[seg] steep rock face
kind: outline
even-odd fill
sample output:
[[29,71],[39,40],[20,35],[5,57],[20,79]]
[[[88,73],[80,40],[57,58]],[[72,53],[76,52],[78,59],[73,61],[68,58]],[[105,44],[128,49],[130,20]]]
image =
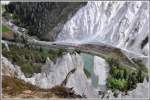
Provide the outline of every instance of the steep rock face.
[[70,71],[74,68],[76,67],[73,64],[73,62],[70,54],[66,54],[68,55],[64,55],[62,58],[58,58],[55,64],[50,60],[48,60],[48,58],[46,63],[42,68],[42,69],[41,73],[37,74],[35,74],[32,78],[28,79],[34,84],[42,88],[50,88],[56,85],[60,85],[65,78],[69,72]]
[[94,72],[95,74],[98,78],[98,84],[100,89],[104,89],[106,84],[106,80],[109,72],[109,68],[110,69],[108,64],[106,63],[105,59],[103,59],[97,56],[94,56]]
[[2,65],[2,75],[4,75],[12,77],[17,77],[21,79],[25,79],[25,77],[21,70],[19,66],[16,65],[11,63],[8,59],[2,56],[1,55]]
[[137,84],[137,88],[132,91],[130,91],[129,90],[128,95],[122,96],[122,98],[148,98],[149,96],[149,91],[148,93],[149,85],[148,86],[149,82],[147,82],[146,78],[143,83],[139,83]]
[[[70,55],[69,53],[57,59],[56,63],[54,63],[50,60],[48,58],[46,63],[42,68],[42,72],[37,74],[35,74],[30,78],[26,78],[22,72],[21,71],[19,67],[14,67],[14,65],[8,61],[5,57],[3,57],[5,61],[2,60],[2,62],[6,62],[3,66],[3,74],[7,75],[6,71],[10,72],[9,71],[5,65],[10,64],[8,65],[10,69],[15,71],[10,71],[13,75],[13,72],[19,73],[16,75],[14,74],[15,77],[22,79],[25,81],[37,86],[41,88],[46,88],[44,89],[51,88],[57,85],[61,85],[62,83],[65,79],[68,73],[72,71],[73,69],[77,69],[75,71],[70,74],[68,78],[66,83],[66,87],[73,88],[73,89],[77,94],[84,95],[87,97],[97,97],[98,94],[97,93],[92,86],[92,85],[88,80],[84,72],[83,73],[83,68],[84,64],[81,57],[76,53],[77,54]],[[16,64],[15,66],[17,66]]]
[[30,79],[31,82],[36,85],[43,88],[50,88],[56,85],[60,85],[64,80],[69,72],[74,69],[76,69],[74,73],[71,73],[67,80],[66,85],[68,87],[73,88],[74,91],[78,94],[83,95],[83,94],[88,97],[95,97],[97,95],[93,88],[92,89],[92,85],[89,83],[87,78],[83,71],[83,62],[81,58],[78,54],[70,55],[68,52],[68,54],[63,56],[63,57],[58,59],[54,65],[49,59],[44,67],[43,65],[42,72],[32,77],[32,79]]
[[149,16],[148,12],[149,12],[148,2],[141,2],[143,1],[137,2],[121,2],[115,1],[117,2],[108,1],[102,2],[104,1],[89,1],[86,6],[82,7],[72,18],[72,19],[67,22],[64,26],[63,30],[60,33],[57,38],[57,41],[85,43],[90,42],[102,42],[110,44],[115,46],[133,51],[147,55],[148,53],[148,46],[146,46],[148,43],[148,39],[149,27],[148,22],[149,24]]
[[73,87],[75,91],[79,94],[84,95],[87,97],[92,98],[98,97],[98,93],[96,93],[96,92],[92,86],[92,84],[89,84],[88,79],[84,73],[83,71],[84,65],[82,58],[78,55],[75,56],[71,58],[73,59],[71,60],[76,61],[78,62],[74,62],[74,66],[76,66],[76,70],[74,74],[72,74],[69,78],[66,86],[69,87]]
[[26,28],[29,30],[30,35],[35,35],[39,38],[43,40],[54,40],[56,37],[58,32],[63,28],[63,24],[73,16],[74,14],[78,9],[86,4],[86,2],[11,2],[10,4],[6,5],[6,11],[11,13],[14,14],[14,17],[19,26]]

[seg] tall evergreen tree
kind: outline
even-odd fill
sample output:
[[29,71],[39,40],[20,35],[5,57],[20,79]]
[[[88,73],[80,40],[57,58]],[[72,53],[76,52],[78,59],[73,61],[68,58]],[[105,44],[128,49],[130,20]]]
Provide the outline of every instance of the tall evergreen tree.
[[68,16],[73,15],[80,7],[85,5],[87,3],[85,2],[11,2],[11,3],[5,6],[6,10],[6,12],[12,13],[19,26],[26,28],[29,31],[30,35],[36,35],[38,38],[46,40],[54,40],[57,35],[58,32],[62,30],[60,29],[64,27],[63,26],[56,30],[52,30],[59,24],[63,24],[68,20]]

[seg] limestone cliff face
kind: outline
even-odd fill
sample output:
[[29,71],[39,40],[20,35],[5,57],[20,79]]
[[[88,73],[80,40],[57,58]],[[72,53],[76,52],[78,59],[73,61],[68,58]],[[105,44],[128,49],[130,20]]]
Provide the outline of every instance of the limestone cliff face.
[[101,91],[102,90],[106,89],[106,85],[107,75],[108,77],[110,67],[109,66],[105,60],[105,59],[102,58],[97,56],[94,56],[94,67],[93,65],[94,69],[94,72],[97,77],[98,77],[98,84],[97,89],[98,87]]
[[4,75],[12,77],[17,77],[21,79],[25,79],[25,77],[19,66],[16,65],[11,63],[8,59],[2,56],[1,55],[2,65],[2,75]]
[[[93,88],[91,83],[88,80],[88,79],[85,74],[83,70],[84,64],[82,59],[81,56],[76,53],[72,55],[68,53],[60,58],[58,58],[54,64],[51,60],[47,59],[46,63],[42,68],[42,72],[37,74],[35,74],[30,78],[26,78],[19,68],[20,67],[14,67],[14,65],[10,63],[7,59],[3,57],[4,60],[1,62],[9,62],[9,64],[8,66],[10,70],[15,70],[9,72],[14,75],[14,76],[24,80],[25,81],[37,86],[41,88],[46,88],[44,89],[51,88],[57,85],[61,85],[62,83],[66,78],[67,77],[66,83],[66,87],[73,88],[76,94],[84,95],[84,96],[92,98],[93,97],[97,97],[98,95],[94,88]],[[8,75],[9,71],[9,70],[4,66],[8,64],[3,64],[3,74]],[[14,72],[19,73],[21,74],[14,74]],[[68,73],[70,73],[70,74],[67,78]],[[73,71],[71,70],[76,69]]]
[[136,2],[129,2],[123,1],[125,2],[113,1],[89,1],[86,6],[83,7],[79,10],[77,12],[64,26],[62,31],[60,33],[57,38],[57,41],[72,42],[84,43],[93,42],[100,42],[112,45],[120,48],[125,49],[148,56],[148,51],[149,49],[147,45],[148,45],[149,21],[149,7],[149,3],[140,1],[140,2],[134,1]]
[[[87,97],[96,97],[97,95],[97,94],[93,87],[92,88],[92,84],[88,82],[88,80],[84,72],[83,71],[84,64],[82,58],[77,53],[72,55],[70,55],[69,53],[65,55],[61,58],[58,58],[55,64],[52,61],[48,60],[47,59],[47,63],[43,66],[42,71],[41,73],[35,75],[27,81],[31,82],[36,85],[42,88],[50,88],[56,85],[58,85],[62,84],[62,83],[67,76],[66,88],[67,87],[73,88],[73,89],[77,94],[84,95]],[[70,72],[74,69],[76,70],[74,72]],[[70,74],[67,78],[68,73],[70,73]]]

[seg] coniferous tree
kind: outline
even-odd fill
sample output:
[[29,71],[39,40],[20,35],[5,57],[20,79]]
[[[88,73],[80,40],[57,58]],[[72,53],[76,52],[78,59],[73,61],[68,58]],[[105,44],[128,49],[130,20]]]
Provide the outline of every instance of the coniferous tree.
[[73,15],[78,9],[86,4],[86,2],[12,2],[5,6],[6,12],[11,13],[12,13],[15,21],[16,21],[17,25],[25,28],[28,30],[30,35],[36,35],[39,39],[48,40],[53,40],[55,39],[57,35],[56,33],[59,33],[63,27],[63,26],[58,28],[57,30],[53,30],[59,23],[63,24],[68,20],[68,16]]

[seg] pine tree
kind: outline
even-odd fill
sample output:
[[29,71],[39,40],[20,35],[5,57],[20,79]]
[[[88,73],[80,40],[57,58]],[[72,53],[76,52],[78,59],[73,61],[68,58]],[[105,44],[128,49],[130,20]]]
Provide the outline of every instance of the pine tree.
[[123,75],[124,79],[128,80],[128,77],[127,70],[124,70],[124,71]]
[[138,82],[143,82],[144,80],[144,76],[141,70],[138,70],[137,76]]

